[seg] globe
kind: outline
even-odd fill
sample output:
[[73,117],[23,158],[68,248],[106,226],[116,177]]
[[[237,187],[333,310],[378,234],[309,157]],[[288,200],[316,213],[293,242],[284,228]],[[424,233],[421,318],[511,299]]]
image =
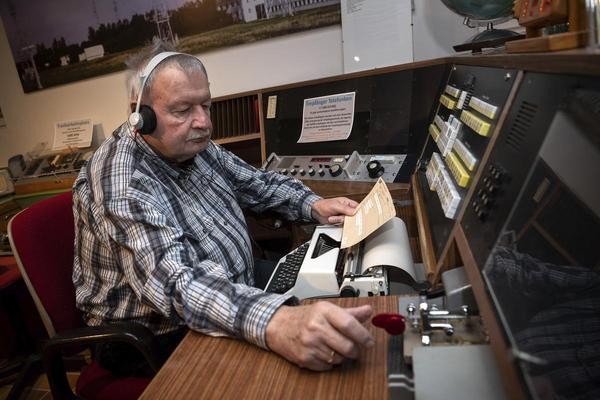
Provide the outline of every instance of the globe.
[[503,20],[509,19],[512,15],[513,4],[513,0],[442,0],[442,3],[452,11],[470,20],[480,24],[486,24],[487,22]]
[[471,50],[479,51],[484,47],[497,47],[502,45],[507,41],[517,39],[524,36],[509,30],[499,30],[493,28],[493,23],[501,23],[513,18],[513,0],[441,0],[445,6],[455,13],[464,17],[464,24],[472,28],[479,26],[485,25],[488,29],[477,34],[468,40],[465,44],[454,46],[455,51]]

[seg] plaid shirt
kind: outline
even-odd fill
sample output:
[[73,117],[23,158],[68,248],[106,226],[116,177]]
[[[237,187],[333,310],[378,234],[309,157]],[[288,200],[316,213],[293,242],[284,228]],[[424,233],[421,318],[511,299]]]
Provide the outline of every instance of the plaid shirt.
[[265,338],[266,327],[273,314],[290,296],[270,294],[253,287],[253,259],[250,240],[242,209],[247,207],[257,212],[272,209],[291,219],[311,219],[311,205],[320,198],[299,181],[274,173],[256,169],[212,142],[185,167],[174,165],[156,155],[143,139],[133,136],[125,123],[103,143],[80,173],[73,187],[74,209],[76,231],[73,279],[76,289],[77,306],[84,312],[86,322],[91,325],[122,321],[134,321],[146,325],[156,334],[166,333],[184,325],[205,334],[241,337],[262,347],[266,347]]

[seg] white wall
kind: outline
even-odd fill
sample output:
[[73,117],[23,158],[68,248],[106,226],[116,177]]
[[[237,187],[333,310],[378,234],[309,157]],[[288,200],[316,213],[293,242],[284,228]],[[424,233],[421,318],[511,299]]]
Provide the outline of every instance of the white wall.
[[419,61],[442,57],[448,55],[455,54],[452,46],[462,43],[474,35],[478,32],[462,24],[463,17],[453,13],[440,0],[414,0],[413,27],[413,51],[414,61]]
[[[32,151],[40,142],[52,143],[55,122],[92,117],[95,124],[100,124],[105,137],[126,119],[127,99],[125,93],[123,73],[116,73],[27,94],[23,93],[3,26],[0,20],[0,103],[8,127],[0,127],[0,166],[6,166],[9,158],[13,155]],[[205,53],[200,55],[208,70],[213,96],[220,96],[277,85],[336,75],[343,73],[342,36],[340,26],[334,26]],[[453,54],[452,45],[461,42],[474,33],[461,26],[461,18],[447,10],[438,0],[419,0],[415,2],[414,31],[414,60],[421,60]]]

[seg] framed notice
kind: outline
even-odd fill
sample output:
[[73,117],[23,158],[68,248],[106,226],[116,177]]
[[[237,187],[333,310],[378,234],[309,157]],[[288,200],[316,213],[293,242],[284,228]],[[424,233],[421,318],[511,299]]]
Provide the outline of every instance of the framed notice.
[[59,150],[69,148],[85,148],[91,146],[93,127],[92,118],[78,120],[57,122],[55,126],[55,132],[53,146],[53,150]]
[[355,92],[339,94],[306,99],[304,101],[302,125],[302,130],[298,143],[321,142],[339,140],[346,140],[351,133],[354,117]]

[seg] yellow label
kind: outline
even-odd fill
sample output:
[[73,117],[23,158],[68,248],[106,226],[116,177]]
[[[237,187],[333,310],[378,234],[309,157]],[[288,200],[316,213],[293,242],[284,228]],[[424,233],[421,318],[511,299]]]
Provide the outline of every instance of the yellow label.
[[453,110],[454,109],[456,105],[456,101],[445,95],[441,95],[439,100],[441,104],[442,104],[447,108],[451,110]]
[[487,122],[478,117],[469,111],[463,110],[461,113],[460,118],[464,123],[477,133],[482,136],[489,136],[491,125]]
[[455,178],[458,186],[465,188],[469,185],[470,176],[467,171],[463,166],[456,155],[452,151],[446,159],[450,170]]
[[437,126],[433,123],[429,125],[429,132],[435,142],[437,142],[439,138],[441,133]]

